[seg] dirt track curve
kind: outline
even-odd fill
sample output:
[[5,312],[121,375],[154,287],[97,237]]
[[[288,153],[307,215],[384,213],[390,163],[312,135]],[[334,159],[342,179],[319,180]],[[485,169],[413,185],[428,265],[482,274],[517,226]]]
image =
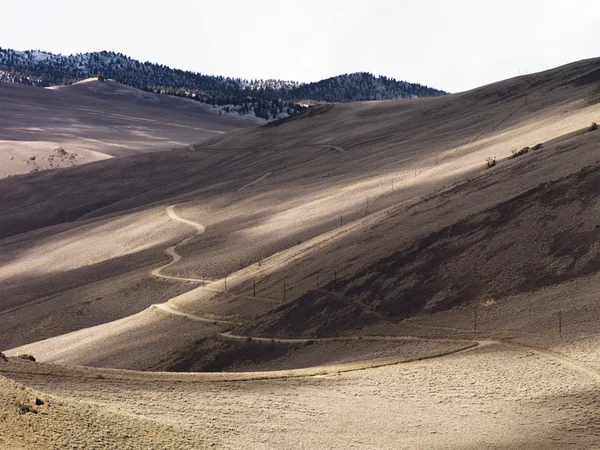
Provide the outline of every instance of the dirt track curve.
[[165,252],[172,257],[171,261],[164,265],[151,271],[153,276],[174,280],[200,282],[202,283],[206,280],[191,278],[185,278],[166,275],[162,274],[162,270],[176,263],[182,259],[181,255],[177,253],[176,248],[188,243],[197,236],[205,232],[205,227],[198,223],[182,218],[175,213],[174,209],[177,204],[174,204],[167,207],[166,211],[169,217],[174,220],[194,227],[195,233],[176,244],[166,249]]
[[[586,366],[550,351],[531,346],[492,340],[474,340],[474,345],[449,353],[455,354],[491,345],[503,345],[523,347],[544,357],[549,358],[573,370],[583,373],[600,382],[600,373]],[[176,244],[166,249],[165,252],[173,258],[170,262],[158,268],[151,271],[151,275],[173,280],[199,282],[205,284],[205,280],[172,276],[161,274],[162,270],[180,261],[182,257],[176,251],[177,247],[184,245],[205,231],[205,227],[198,223],[179,217],[174,209],[177,203],[167,207],[167,213],[172,219],[194,227],[195,233]],[[311,341],[323,342],[332,341],[348,341],[360,339],[375,341],[401,341],[423,339],[418,337],[402,336],[346,336],[331,338],[297,339],[292,338],[288,339],[277,339],[249,336],[234,335],[229,332],[220,333],[222,338],[237,340],[250,340],[258,342],[304,343]],[[166,303],[152,305],[151,307],[168,314],[185,317],[194,321],[220,324],[239,325],[241,323],[199,316],[181,311]],[[267,173],[250,184],[257,182],[269,176]],[[212,291],[222,291],[214,288],[204,287]],[[447,356],[448,354],[442,354],[437,356]]]

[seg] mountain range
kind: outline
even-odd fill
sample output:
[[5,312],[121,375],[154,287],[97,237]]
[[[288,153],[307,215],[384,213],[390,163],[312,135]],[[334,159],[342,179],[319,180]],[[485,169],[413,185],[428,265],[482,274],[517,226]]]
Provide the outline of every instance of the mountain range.
[[222,109],[226,113],[252,114],[267,120],[289,116],[311,104],[323,102],[342,102],[402,99],[441,96],[446,92],[416,83],[411,83],[364,72],[341,75],[316,82],[308,83],[275,79],[253,80],[210,75],[171,68],[165,65],[138,61],[120,53],[105,51],[74,54],[68,56],[36,50],[19,51],[0,48],[0,81],[44,87],[68,84],[95,76],[111,79],[146,91],[192,98]]

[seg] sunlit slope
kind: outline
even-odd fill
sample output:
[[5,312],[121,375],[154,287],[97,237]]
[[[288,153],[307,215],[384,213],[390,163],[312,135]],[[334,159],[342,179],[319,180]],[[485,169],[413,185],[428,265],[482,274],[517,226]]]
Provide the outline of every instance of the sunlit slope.
[[[176,202],[179,216],[206,226],[206,232],[181,248],[182,261],[164,270],[166,274],[208,280],[212,290],[198,288],[171,300],[170,304],[189,313],[247,324],[316,288],[330,290],[335,277],[346,281],[417,240],[548,182],[569,175],[598,160],[596,134],[583,132],[600,118],[598,60],[588,60],[544,73],[510,80],[469,92],[433,99],[322,106],[278,124],[228,133],[194,148],[144,156],[142,160],[126,157],[34,177],[24,176],[1,193],[0,205],[7,210],[3,224],[5,255],[12,278],[21,277],[21,293],[29,291],[31,303],[40,288],[27,278],[27,264],[10,268],[13,256],[35,247],[41,236],[49,242],[59,238],[65,247],[80,235],[76,228],[85,224],[94,240],[96,222],[133,219],[132,212],[147,214],[147,224],[164,215],[165,207]],[[37,349],[47,360],[146,369],[186,342],[217,332],[219,328],[151,309],[125,322],[110,324],[61,341],[45,343]],[[137,237],[133,227],[132,239],[147,239],[148,253],[126,269],[150,272],[163,257],[161,252],[176,241],[175,235],[167,243],[142,226]],[[177,341],[154,352],[142,352],[144,361],[127,358],[132,330],[147,346],[164,334],[153,334],[161,320],[168,321],[169,335],[178,335]],[[98,250],[107,245],[105,260],[117,284],[123,262],[113,240],[95,239]],[[540,143],[543,147],[508,161],[512,150]],[[95,348],[105,348],[108,336],[115,352],[94,362]],[[193,231],[178,223],[163,224],[182,239]],[[379,321],[388,311],[369,304],[365,313]],[[496,156],[499,165],[486,170],[486,158]],[[27,308],[12,320],[27,323]],[[55,326],[38,337],[52,337],[61,327]],[[103,322],[100,307],[91,326]],[[2,287],[8,291],[16,286],[9,280]],[[25,198],[30,206],[14,208]],[[69,354],[69,342],[77,346],[77,351]],[[253,298],[253,284],[257,282],[257,299]],[[88,292],[84,301],[97,302]],[[60,285],[54,301],[60,305]],[[65,324],[64,333],[77,330]],[[52,197],[52,202],[34,201]],[[21,233],[49,225],[53,227]],[[352,291],[345,295],[353,302]],[[60,357],[50,349],[60,349]]]

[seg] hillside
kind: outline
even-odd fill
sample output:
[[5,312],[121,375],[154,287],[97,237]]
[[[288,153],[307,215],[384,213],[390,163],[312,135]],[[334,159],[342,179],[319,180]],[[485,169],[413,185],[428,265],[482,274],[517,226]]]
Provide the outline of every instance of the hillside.
[[[165,260],[162,252],[187,226],[175,223],[164,211],[169,204],[180,203],[177,214],[206,226],[206,234],[184,247],[182,261],[166,273],[196,279],[203,276],[222,287],[227,274],[231,293],[248,292],[250,279],[258,278],[260,295],[274,300],[241,309],[238,301],[225,308],[220,300],[205,302],[215,292],[199,290],[181,297],[186,309],[237,318],[245,323],[281,302],[282,280],[286,280],[286,302],[302,297],[314,284],[315,272],[330,266],[329,259],[340,260],[333,249],[342,249],[344,263],[338,270],[340,278],[354,277],[393,253],[393,248],[439,230],[554,179],[566,176],[596,161],[592,141],[571,145],[574,153],[566,155],[553,140],[581,132],[598,117],[597,60],[590,60],[531,76],[514,79],[461,94],[428,99],[320,106],[274,124],[229,132],[194,147],[135,157],[126,157],[46,174],[20,177],[17,183],[0,182],[4,265],[2,292],[7,312],[19,305],[19,318],[28,303],[37,304],[41,286],[45,286],[44,314],[51,318],[53,306],[68,304],[64,294],[75,301],[99,282],[112,292],[104,301],[115,302],[128,285],[147,286],[152,296],[137,291],[120,314],[137,311],[163,297],[162,290],[174,284],[148,275],[148,266]],[[473,196],[458,194],[426,214],[403,213],[405,207],[417,208],[438,191],[475,177],[485,181],[498,171],[501,175],[490,192],[480,187]],[[84,314],[67,329],[59,318],[39,338],[103,322],[103,314],[97,312],[92,316]],[[513,150],[543,142],[544,148],[486,170],[486,157],[508,158]],[[542,158],[538,171],[531,170],[527,177],[511,177],[509,167]],[[31,248],[64,262],[47,270],[44,255],[34,264],[26,257]],[[98,232],[103,235],[103,246],[84,251]],[[320,284],[332,282],[331,268],[321,275]],[[25,342],[7,330],[5,336],[12,335],[11,345]],[[377,303],[376,311],[386,314],[390,307]],[[383,234],[363,231],[382,228],[390,231]],[[115,311],[106,307],[107,318],[115,319]],[[272,263],[258,267],[256,262],[268,259]],[[121,287],[119,279],[125,272],[129,274]],[[398,207],[398,213],[377,214]],[[142,229],[135,225],[140,219],[146,224]],[[71,298],[73,289],[84,289]],[[194,287],[173,283],[182,289]]]
[[302,84],[294,81],[276,80],[251,80],[208,75],[175,69],[164,65],[138,61],[122,54],[104,51],[65,56],[39,51],[18,51],[0,48],[0,81],[39,86],[55,86],[95,76],[101,75],[127,85],[151,92],[192,98],[201,102],[221,107],[224,111],[242,114],[252,113],[256,116],[267,120],[287,116],[304,109],[300,103],[322,102],[341,102],[437,96],[446,93],[418,84],[405,82],[385,77],[375,77],[366,73],[343,75],[314,83]]
[[[0,180],[0,317],[6,325],[0,331],[0,346],[10,358],[26,352],[37,357],[38,363],[12,358],[0,363],[0,374],[71,405],[85,405],[110,420],[123,421],[143,440],[148,422],[160,424],[163,435],[189,440],[191,446],[343,448],[351,441],[358,447],[397,448],[399,440],[409,448],[588,448],[597,441],[597,383],[600,379],[599,274],[600,129],[591,125],[600,121],[600,59],[592,59],[455,94],[431,98],[317,105],[292,116],[260,126],[234,130],[172,151],[115,158],[82,166]],[[164,373],[217,370],[221,373]],[[64,425],[61,437],[74,432]],[[109,436],[116,446],[123,436]]]
[[194,143],[226,131],[251,125],[257,121],[243,120],[239,117],[220,116],[209,107],[194,101],[146,92],[112,81],[101,82],[93,79],[84,82],[47,89],[0,82],[0,98],[2,102],[0,113],[0,178],[19,174],[80,165],[113,157],[170,149]]

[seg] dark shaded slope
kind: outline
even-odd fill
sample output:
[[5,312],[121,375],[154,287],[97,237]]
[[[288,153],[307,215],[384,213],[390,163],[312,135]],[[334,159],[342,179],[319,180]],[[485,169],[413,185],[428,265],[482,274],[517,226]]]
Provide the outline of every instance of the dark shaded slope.
[[495,207],[424,237],[352,275],[325,286],[324,291],[310,291],[294,301],[264,314],[252,324],[242,328],[241,333],[266,336],[328,336],[373,323],[374,319],[388,321],[449,309],[467,303],[490,300],[499,301],[513,294],[535,290],[600,271],[600,166],[595,165],[560,180],[543,184]]
[[[0,203],[1,207],[0,238],[6,237],[49,226],[73,221],[96,210],[126,199],[131,201],[131,207],[160,200],[186,189],[193,189],[202,186],[204,181],[201,170],[206,161],[203,155],[186,151],[168,152],[130,156],[87,164],[83,166],[18,176],[0,180]],[[147,195],[137,202],[136,197],[142,194]]]

